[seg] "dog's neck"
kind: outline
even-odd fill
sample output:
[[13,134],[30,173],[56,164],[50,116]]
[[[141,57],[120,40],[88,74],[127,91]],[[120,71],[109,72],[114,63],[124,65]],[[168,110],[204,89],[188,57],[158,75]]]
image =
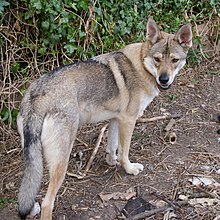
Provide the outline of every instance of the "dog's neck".
[[[147,42],[143,43],[137,43],[128,45],[124,48],[120,50],[122,52],[130,59],[135,68],[139,75],[142,79],[141,80],[148,93],[151,91],[153,86],[155,89],[156,94],[158,90],[157,88],[157,84],[154,76],[153,76],[148,72],[144,66],[143,61],[144,63],[144,57],[146,56],[148,49],[149,51],[150,45]],[[133,54],[140,54],[140,56],[135,56],[134,58]]]
[[146,68],[144,64],[144,59],[146,56],[151,47],[152,46],[150,42],[147,41],[143,43],[142,44],[140,56],[142,57],[140,57],[142,68],[144,73],[145,81],[150,82],[150,84],[154,86],[157,91],[158,89],[157,83],[155,78]]

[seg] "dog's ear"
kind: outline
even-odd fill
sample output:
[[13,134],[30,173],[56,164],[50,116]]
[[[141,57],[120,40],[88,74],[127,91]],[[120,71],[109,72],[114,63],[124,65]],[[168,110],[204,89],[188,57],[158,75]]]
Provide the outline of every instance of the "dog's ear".
[[192,34],[191,25],[189,24],[185,25],[183,25],[175,35],[175,39],[182,47],[189,48],[192,46]]
[[149,17],[147,24],[147,40],[151,42],[153,44],[154,44],[160,39],[161,35],[160,36],[160,31],[156,23],[153,19],[152,17]]

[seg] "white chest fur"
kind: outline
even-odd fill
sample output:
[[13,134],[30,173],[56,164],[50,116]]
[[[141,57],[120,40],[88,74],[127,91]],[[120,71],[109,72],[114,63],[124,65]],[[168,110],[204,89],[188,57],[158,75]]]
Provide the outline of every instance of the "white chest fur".
[[139,106],[138,117],[142,116],[145,109],[152,101],[158,94],[152,95],[148,95],[150,94],[143,93],[140,98],[140,104]]

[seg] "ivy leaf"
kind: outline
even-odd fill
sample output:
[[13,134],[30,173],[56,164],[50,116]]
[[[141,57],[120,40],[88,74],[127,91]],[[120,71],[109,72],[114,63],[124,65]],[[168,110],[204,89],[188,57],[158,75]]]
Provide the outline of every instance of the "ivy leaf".
[[49,29],[50,23],[48,21],[44,21],[41,23],[42,27],[43,28],[47,30]]
[[2,15],[4,11],[4,9],[5,7],[10,5],[10,3],[4,0],[1,0],[0,3],[0,15]]
[[28,20],[28,19],[33,17],[34,13],[34,11],[32,10],[28,10],[25,14],[24,18],[26,19],[24,20]]
[[34,8],[38,9],[36,10],[41,10],[42,9],[42,5],[40,0],[31,0],[31,2]]
[[67,53],[72,54],[77,48],[77,47],[71,44],[67,44],[63,47],[69,52]]
[[77,4],[76,3],[72,3],[71,6],[77,13],[78,10],[76,6]]

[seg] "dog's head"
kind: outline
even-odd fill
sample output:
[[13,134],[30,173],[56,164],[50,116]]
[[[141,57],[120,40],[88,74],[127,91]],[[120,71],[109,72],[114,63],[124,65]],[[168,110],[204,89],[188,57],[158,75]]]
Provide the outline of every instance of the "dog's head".
[[180,28],[175,34],[170,34],[160,31],[154,20],[151,18],[149,18],[147,24],[147,42],[148,48],[144,58],[144,66],[147,70],[149,72],[155,77],[159,90],[165,90],[169,89],[175,77],[183,66],[184,66],[186,62],[186,58],[188,50],[192,45],[192,32],[190,24],[185,25]]

